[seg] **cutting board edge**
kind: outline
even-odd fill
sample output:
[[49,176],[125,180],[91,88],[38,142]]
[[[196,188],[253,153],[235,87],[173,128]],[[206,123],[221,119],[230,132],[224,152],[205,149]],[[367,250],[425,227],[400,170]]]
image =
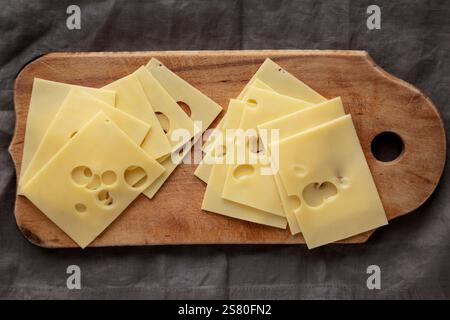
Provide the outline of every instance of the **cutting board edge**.
[[[142,243],[112,244],[107,245],[103,244],[97,244],[96,240],[85,249],[94,248],[117,247],[160,246],[173,246],[186,245],[190,246],[192,245],[196,246],[207,245],[233,245],[231,246],[240,245],[302,245],[306,246],[306,243],[301,241],[297,242],[293,241],[291,242],[273,241],[263,242],[254,240],[256,241],[250,241],[244,242],[240,241],[232,242],[234,241],[214,242],[187,242],[189,241],[181,242],[149,242]],[[18,224],[17,225],[23,237],[33,245],[43,249],[82,249],[73,242],[71,245],[62,245],[44,244],[40,241],[39,237],[27,228],[26,228]],[[332,243],[332,245],[360,245],[366,243],[370,238],[378,229],[374,229],[352,237]]]
[[[17,84],[25,71],[34,64],[48,57],[62,57],[66,55],[82,56],[86,55],[98,56],[111,54],[118,55],[147,56],[150,54],[161,55],[173,55],[173,56],[196,53],[212,55],[220,55],[224,53],[232,55],[240,55],[244,54],[253,55],[270,54],[287,55],[298,54],[316,56],[340,55],[344,56],[348,55],[366,58],[371,66],[384,77],[401,85],[425,98],[436,114],[440,121],[441,125],[441,134],[445,142],[446,138],[445,126],[438,110],[430,98],[425,95],[421,90],[409,83],[392,75],[377,65],[368,52],[361,50],[269,50],[221,50],[217,51],[201,50],[175,51],[164,51],[116,52],[51,52],[38,56],[29,62],[21,69],[16,78],[14,86],[15,93]],[[43,248],[72,248],[67,246],[51,246],[43,245],[35,240],[36,236],[25,227],[18,218],[16,214],[17,198],[19,197],[16,191],[16,200],[14,214],[16,223],[24,236],[27,240],[36,245]],[[16,116],[14,134],[8,149],[14,164],[16,176],[19,175],[18,159],[15,155],[17,147],[24,143],[17,140],[18,117]],[[257,242],[250,242],[202,243],[189,243],[159,243],[137,244],[129,244],[129,246],[156,245],[185,245],[218,244],[294,244],[296,243],[276,242],[269,242],[265,243]],[[438,181],[435,186],[423,200],[421,203],[411,210],[399,213],[389,219],[391,220],[409,213],[415,210],[424,204],[431,196],[439,183],[445,168],[446,150],[446,144],[444,143],[443,161],[441,161],[441,168]],[[351,242],[345,244],[353,244],[364,243],[370,238],[371,233],[359,242]],[[14,109],[17,115],[17,111],[16,94],[14,94]],[[94,245],[91,247],[103,247],[103,245]],[[123,243],[116,246],[126,246]]]

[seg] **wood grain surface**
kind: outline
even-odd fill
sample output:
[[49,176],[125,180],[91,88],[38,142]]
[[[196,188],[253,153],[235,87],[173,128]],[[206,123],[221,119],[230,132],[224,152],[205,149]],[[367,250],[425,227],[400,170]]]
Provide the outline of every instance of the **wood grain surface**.
[[[278,50],[258,51],[183,51],[99,53],[51,53],[38,58],[25,66],[16,79],[15,92],[16,127],[10,150],[18,175],[20,169],[28,107],[34,77],[93,87],[101,87],[136,70],[140,66],[145,64],[154,56],[176,73],[221,105],[225,111],[229,99],[236,97],[267,56],[327,98],[341,96],[347,113],[351,113],[361,143],[383,203],[389,220],[413,211],[429,197],[437,185],[444,167],[446,150],[445,133],[442,121],[432,102],[413,86],[387,73],[377,66],[366,52],[360,51]],[[193,175],[196,165],[182,164],[172,175],[151,201],[141,194],[121,216],[94,241],[91,246],[155,245],[168,244],[274,244],[305,243],[301,235],[293,236],[286,230],[280,230],[204,212],[200,209],[205,185]],[[24,236],[36,245],[52,248],[77,246],[74,242],[23,196],[17,196],[15,208],[16,221]],[[371,142],[376,135],[386,131],[396,132],[404,141],[404,149],[399,158],[390,162],[381,162],[375,159],[371,152]],[[361,243],[366,241],[372,232],[366,233],[341,241],[345,243]],[[224,113],[215,120],[214,127]]]

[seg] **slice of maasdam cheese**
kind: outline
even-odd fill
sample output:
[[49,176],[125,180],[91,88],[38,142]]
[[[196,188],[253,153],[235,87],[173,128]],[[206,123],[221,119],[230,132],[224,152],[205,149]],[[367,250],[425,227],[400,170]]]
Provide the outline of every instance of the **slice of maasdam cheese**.
[[115,103],[115,92],[108,90],[98,89],[51,81],[35,78],[33,84],[31,98],[28,112],[25,135],[22,161],[21,166],[21,173],[25,172],[49,125],[56,114],[67,95],[72,88],[78,88],[91,94],[113,107]]
[[[145,67],[140,67],[135,73],[139,80],[149,101],[161,124],[174,150],[178,149],[182,145],[188,142],[195,134],[193,121],[189,117],[172,98]],[[188,134],[184,140],[180,141],[175,141],[170,138],[175,131],[180,129],[185,130]]]
[[[66,144],[57,153],[40,171],[23,186],[24,195],[29,199],[48,217],[77,243],[83,248],[93,241],[107,226],[113,222],[140,193],[165,170],[159,163],[152,159],[140,148],[112,121],[103,112],[99,112]],[[146,172],[144,178],[137,182],[128,184],[127,175],[130,170]]]
[[[221,196],[228,165],[224,160],[222,164],[217,163],[213,165],[202,203],[202,209],[208,211],[234,218],[279,228],[285,229],[287,223],[285,218],[280,216],[275,215],[250,207],[224,199]],[[225,129],[237,128],[242,113],[245,106],[243,102],[236,100],[230,100],[226,119],[223,128]],[[231,154],[227,150],[224,157],[234,157],[236,154]]]
[[[205,152],[205,157],[210,156],[210,152],[214,149],[212,144],[214,143],[214,137],[219,134],[220,131],[223,136],[222,128],[224,120],[227,115],[226,113],[217,126],[214,130],[218,130],[210,134],[211,135],[202,147]],[[194,173],[195,177],[196,176],[204,182],[207,183],[213,165],[202,160],[197,167]],[[263,82],[258,79],[256,79],[251,86],[254,87],[270,91],[274,91],[270,87]]]
[[288,195],[297,198],[299,206],[296,210],[296,215],[302,232],[308,247],[312,248],[343,239],[387,224],[387,219],[380,199],[353,125],[350,114],[331,121],[279,142],[280,177]]
[[259,79],[271,88],[277,93],[306,101],[312,103],[320,103],[325,101],[326,99],[318,93],[298,79],[285,70],[269,58],[267,58],[248,83],[239,96],[238,99],[243,99],[248,89],[256,79]]
[[341,97],[336,97],[336,98],[328,100],[322,103],[311,106],[269,121],[261,124],[257,125],[258,129],[271,130],[279,130],[279,141],[281,141],[300,132],[313,127],[345,115],[345,113],[342,102]]
[[[183,102],[189,106],[191,113],[190,117],[196,126],[199,132],[205,131],[211,124],[221,111],[222,109],[219,105],[171,71],[156,59],[152,58],[146,67],[172,98],[177,102]],[[162,163],[166,170],[144,193],[147,197],[152,198],[174,170],[181,162],[184,157],[190,153],[189,151],[191,147],[202,135],[196,133],[191,142],[189,142],[182,148],[180,156],[174,158],[172,157],[166,159]],[[197,122],[200,122],[202,129],[198,128]]]
[[[265,130],[268,132],[271,130],[279,130],[279,142],[291,136],[324,123],[345,115],[342,103],[340,98],[336,98],[320,104],[311,106],[304,109],[257,126],[259,130]],[[298,197],[288,195],[281,181],[278,171],[274,176],[274,178],[286,217],[287,218],[291,234],[296,234],[301,232],[296,216],[296,211],[299,206],[299,201]],[[267,141],[263,140],[264,148],[271,155],[270,145],[265,144]],[[277,159],[272,159],[272,163],[279,160]]]
[[28,181],[66,142],[68,142],[97,112],[102,111],[110,118],[139,146],[147,134],[150,126],[146,123],[105,103],[91,95],[77,88],[75,88],[70,91],[53,120],[50,124],[37,150],[26,171],[21,175],[19,183],[19,194],[20,192],[20,187]]
[[[257,154],[257,150],[250,151],[251,144],[249,142],[246,146],[246,152],[250,157],[253,152],[255,157],[262,157],[257,161],[249,162],[246,166],[238,163],[229,166],[226,180],[223,189],[222,195],[225,199],[233,201],[281,216],[285,216],[285,214],[273,175],[269,174],[262,174],[265,165],[263,157],[263,152]],[[252,87],[247,92],[243,98],[246,102],[246,106],[239,127],[244,130],[253,129],[255,134],[257,125],[282,116],[305,108],[312,105],[304,101],[257,88]],[[254,172],[250,175],[242,175],[240,171],[251,168]],[[259,137],[253,136],[253,141],[257,141]]]
[[253,87],[251,86],[243,98],[243,101],[246,102],[246,107],[239,126],[243,130],[256,128],[260,124],[306,108],[314,104],[302,100],[279,94],[275,92]]
[[[258,79],[255,79],[250,86],[271,91],[275,91],[262,81]],[[226,117],[226,113],[219,122],[215,128],[217,130],[221,130],[223,125],[224,119]],[[202,147],[204,149],[213,141],[213,137],[211,137],[212,139],[208,139],[210,138],[208,137],[207,141],[205,141]]]
[[148,100],[146,95],[139,80],[135,74],[131,74],[103,87],[103,88],[113,90],[116,92],[116,107],[121,110],[147,123],[151,126],[150,130],[147,136],[141,146],[143,150],[153,158],[157,159],[166,155],[171,152],[172,147],[162,128],[156,115],[151,105]]
[[160,62],[153,57],[146,66],[153,76],[176,102],[183,102],[188,106],[191,112],[190,118],[194,121],[201,121],[203,125],[202,131],[206,130],[207,128],[214,120],[222,110],[220,106],[207,96],[171,71]]

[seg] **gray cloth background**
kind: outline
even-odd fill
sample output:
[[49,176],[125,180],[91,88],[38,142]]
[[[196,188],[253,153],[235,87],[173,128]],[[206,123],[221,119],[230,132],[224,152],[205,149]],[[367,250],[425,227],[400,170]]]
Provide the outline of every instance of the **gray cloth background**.
[[[30,244],[17,229],[13,215],[16,181],[12,163],[7,150],[14,130],[13,89],[14,80],[21,67],[37,56],[52,51],[112,51],[258,49],[363,49],[368,51],[379,65],[390,73],[415,85],[431,98],[439,109],[448,129],[450,122],[450,1],[251,1],[95,1],[12,1],[0,1],[0,298],[96,298],[100,299],[131,298],[183,299],[218,298],[292,299],[297,298],[450,298],[450,217],[449,174],[447,169],[433,196],[415,212],[393,221],[389,226],[377,231],[365,245],[330,245],[310,251],[304,245],[255,245],[163,246],[53,250],[46,250]],[[66,27],[66,9],[69,4],[78,4],[82,11],[82,30],[69,32]],[[366,26],[366,7],[377,3],[382,9],[382,30],[369,31]],[[67,290],[66,285],[66,267],[72,264],[80,265],[82,272],[82,290]],[[379,265],[382,273],[382,290],[368,290],[366,286],[366,268],[373,264]]]

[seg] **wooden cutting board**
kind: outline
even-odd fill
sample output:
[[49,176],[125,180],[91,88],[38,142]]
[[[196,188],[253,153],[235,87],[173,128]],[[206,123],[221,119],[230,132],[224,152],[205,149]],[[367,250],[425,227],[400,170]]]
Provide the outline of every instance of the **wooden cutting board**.
[[[347,113],[351,113],[361,143],[378,189],[389,220],[413,211],[429,197],[438,184],[445,162],[446,147],[443,123],[433,103],[413,86],[385,72],[363,51],[275,50],[262,51],[178,51],[102,53],[53,53],[42,56],[25,66],[16,79],[15,90],[16,127],[10,150],[18,175],[20,170],[25,127],[32,86],[33,77],[93,87],[101,87],[136,70],[140,66],[146,64],[151,57],[155,57],[180,76],[196,87],[226,109],[229,99],[236,97],[267,56],[327,98],[341,96]],[[193,175],[196,165],[182,164],[172,175],[152,201],[142,195],[103,233],[93,242],[92,246],[150,245],[173,244],[273,244],[304,243],[302,236],[291,236],[287,230],[280,230],[204,212],[200,209],[205,185]],[[77,245],[22,195],[16,198],[15,215],[18,226],[26,238],[36,245],[53,248]],[[371,143],[375,136],[385,131],[398,133],[404,144],[403,152],[396,160],[389,162],[377,161],[371,151]],[[366,233],[341,241],[345,243],[361,243],[366,241],[372,232]],[[222,117],[223,112],[213,125]]]

